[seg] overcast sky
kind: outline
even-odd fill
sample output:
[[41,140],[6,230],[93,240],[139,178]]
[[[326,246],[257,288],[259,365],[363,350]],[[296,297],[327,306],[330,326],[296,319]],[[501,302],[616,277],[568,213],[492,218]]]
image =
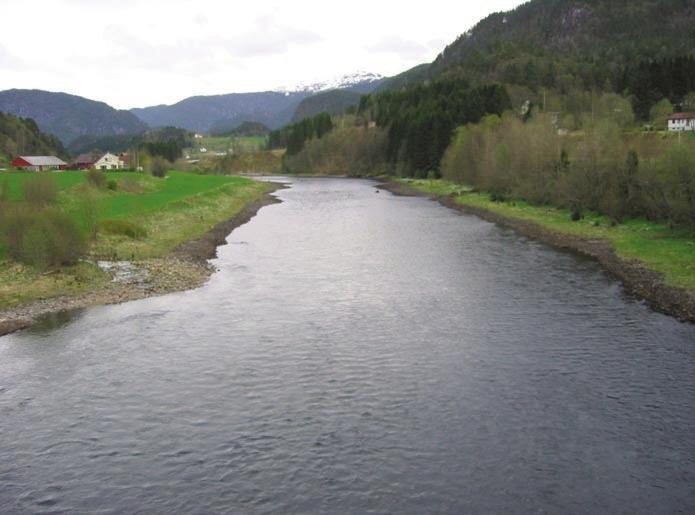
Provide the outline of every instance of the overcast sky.
[[0,90],[12,88],[32,88],[67,92],[106,102],[120,109],[175,102],[189,96],[237,92],[260,91],[330,79],[360,70],[388,75],[394,75],[420,63],[433,60],[444,47],[489,13],[514,8],[521,0],[386,2],[352,0],[313,2],[301,0],[245,0],[241,2],[221,0],[0,0],[3,21],[0,33]]

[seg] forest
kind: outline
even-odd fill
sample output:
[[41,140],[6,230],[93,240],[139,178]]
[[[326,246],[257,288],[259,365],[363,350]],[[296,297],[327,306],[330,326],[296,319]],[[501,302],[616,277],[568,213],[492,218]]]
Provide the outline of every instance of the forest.
[[59,139],[50,134],[42,133],[33,119],[29,118],[23,118],[0,112],[0,163],[4,161],[10,161],[19,154],[28,155],[54,155],[67,159],[67,153]]

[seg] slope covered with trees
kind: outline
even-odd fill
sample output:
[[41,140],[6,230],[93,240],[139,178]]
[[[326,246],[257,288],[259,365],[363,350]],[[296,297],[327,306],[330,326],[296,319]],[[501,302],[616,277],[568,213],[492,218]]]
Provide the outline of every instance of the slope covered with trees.
[[319,93],[303,100],[298,106],[293,116],[292,121],[297,122],[317,115],[323,112],[333,115],[341,114],[347,109],[358,105],[362,95],[354,91],[337,89]]
[[51,134],[41,133],[35,121],[29,118],[21,118],[13,115],[0,112],[0,163],[7,163],[11,161],[18,155],[55,155],[62,158],[67,158],[67,153],[60,140]]

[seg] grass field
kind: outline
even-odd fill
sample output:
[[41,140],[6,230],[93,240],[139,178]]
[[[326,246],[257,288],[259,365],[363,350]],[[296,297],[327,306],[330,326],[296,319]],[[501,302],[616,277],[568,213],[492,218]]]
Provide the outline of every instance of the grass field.
[[495,212],[511,218],[528,220],[558,232],[591,239],[603,239],[611,242],[616,252],[620,257],[639,260],[647,267],[663,274],[666,283],[670,285],[695,290],[695,231],[684,229],[673,229],[666,225],[639,219],[615,225],[606,217],[586,212],[584,219],[575,222],[571,220],[569,211],[546,206],[535,206],[521,201],[507,202],[492,202],[487,194],[473,193],[464,186],[440,180],[403,180],[404,183],[424,192],[440,195],[456,194],[455,199],[458,203]]
[[[237,154],[241,153],[256,152],[266,148],[267,141],[267,137],[263,136],[221,136],[219,137],[207,136],[199,139],[195,139],[194,148],[186,149],[185,153],[193,157],[200,157],[204,155],[219,152],[227,152]],[[199,148],[205,148],[208,153],[201,153]]]
[[[270,185],[239,177],[198,175],[171,171],[166,179],[158,179],[142,173],[122,172],[107,172],[108,178],[118,182],[117,191],[105,189],[99,190],[88,186],[84,171],[52,172],[60,191],[57,201],[57,205],[85,227],[80,201],[86,194],[94,197],[100,220],[126,220],[144,229],[148,235],[140,239],[118,234],[105,234],[102,230],[90,247],[90,257],[127,260],[164,257],[182,242],[199,237],[215,225],[234,216],[247,204],[259,198],[269,189]],[[4,259],[0,247],[0,308],[65,293],[74,293],[95,288],[107,278],[91,265],[85,263],[72,267],[67,267],[49,275],[37,273],[30,268]],[[11,201],[21,200],[23,184],[32,174],[27,172],[13,173],[0,173],[0,181],[9,181]]]

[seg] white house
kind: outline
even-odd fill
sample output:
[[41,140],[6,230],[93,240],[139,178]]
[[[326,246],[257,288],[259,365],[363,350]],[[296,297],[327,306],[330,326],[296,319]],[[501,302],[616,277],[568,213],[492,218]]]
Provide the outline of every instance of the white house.
[[104,170],[120,169],[124,169],[124,164],[122,160],[116,155],[107,152],[97,159],[94,163],[93,168]]
[[695,113],[675,113],[669,117],[668,122],[668,131],[695,131]]

